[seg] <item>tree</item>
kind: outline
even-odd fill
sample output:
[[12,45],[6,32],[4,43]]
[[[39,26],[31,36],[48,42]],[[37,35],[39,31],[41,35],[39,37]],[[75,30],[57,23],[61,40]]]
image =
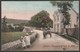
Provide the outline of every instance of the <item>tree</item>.
[[3,22],[3,28],[2,26],[3,30],[1,31],[6,32],[8,29],[6,23],[7,23],[6,20],[7,19],[5,15],[2,20],[3,20],[2,24]]
[[[66,31],[66,25],[69,25],[70,23],[70,16],[69,11],[72,7],[73,6],[72,3],[74,1],[50,1],[53,6],[57,6],[58,7],[60,12],[62,13],[64,17],[63,20],[64,30]],[[68,34],[69,33],[65,32],[66,33]]]
[[34,27],[43,28],[47,27],[49,27],[47,26],[52,27],[52,21],[49,16],[49,13],[46,11],[43,10],[41,11],[35,15],[31,17],[31,20],[29,22],[30,25]]

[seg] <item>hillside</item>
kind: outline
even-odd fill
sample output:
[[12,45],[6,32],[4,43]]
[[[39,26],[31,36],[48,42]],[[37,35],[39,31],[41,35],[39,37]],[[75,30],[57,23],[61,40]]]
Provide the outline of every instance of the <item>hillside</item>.
[[[13,19],[7,19],[6,22],[9,23],[17,24],[22,23],[28,23],[29,20],[25,20]],[[1,23],[3,20],[4,19],[1,19]]]

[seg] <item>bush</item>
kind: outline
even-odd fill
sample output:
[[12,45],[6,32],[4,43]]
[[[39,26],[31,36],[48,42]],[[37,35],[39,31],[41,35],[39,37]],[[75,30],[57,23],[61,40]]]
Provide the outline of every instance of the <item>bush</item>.
[[20,31],[20,32],[25,28],[20,26],[19,27],[15,27],[15,31]]

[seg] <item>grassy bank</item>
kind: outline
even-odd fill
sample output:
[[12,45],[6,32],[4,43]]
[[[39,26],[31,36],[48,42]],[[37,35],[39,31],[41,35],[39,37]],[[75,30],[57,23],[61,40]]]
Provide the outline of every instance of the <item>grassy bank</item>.
[[20,39],[21,36],[25,36],[26,34],[23,32],[1,32],[1,44],[3,44],[14,41]]

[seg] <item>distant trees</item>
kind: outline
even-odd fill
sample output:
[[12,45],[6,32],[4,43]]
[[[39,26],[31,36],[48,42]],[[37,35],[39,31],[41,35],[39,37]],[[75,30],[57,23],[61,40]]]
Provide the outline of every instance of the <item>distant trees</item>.
[[[25,23],[24,23],[17,24],[17,27],[15,27],[15,31],[22,31],[24,29]],[[15,26],[16,26],[16,25],[15,24]]]
[[7,23],[7,19],[6,16],[4,16],[1,21],[1,31],[4,32],[11,32],[22,31],[24,29],[25,23],[16,24],[12,23]]
[[18,24],[14,26],[10,25],[8,25],[9,32],[16,32],[21,31],[25,28],[22,26],[20,25],[22,24]]
[[8,25],[9,31],[11,31],[11,32],[15,30],[11,25]]
[[49,13],[47,11],[43,10],[41,11],[35,15],[31,17],[31,20],[29,21],[29,25],[35,27],[41,28],[48,27],[52,27],[53,22],[52,21],[49,16]]
[[15,31],[22,31],[24,28],[25,27],[19,26],[17,27],[15,27]]

